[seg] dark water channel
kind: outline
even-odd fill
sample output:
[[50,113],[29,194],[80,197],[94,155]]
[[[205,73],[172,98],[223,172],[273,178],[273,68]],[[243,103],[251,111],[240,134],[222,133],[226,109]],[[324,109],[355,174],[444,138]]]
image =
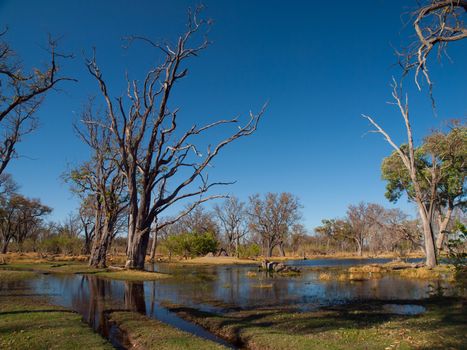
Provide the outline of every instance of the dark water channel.
[[[32,280],[15,284],[0,284],[1,293],[11,292],[15,289],[27,288],[32,294],[46,294],[56,303],[79,312],[94,329],[112,341],[117,348],[126,348],[128,344],[124,337],[108,320],[106,314],[113,310],[130,310],[138,312],[199,336],[232,347],[224,341],[198,326],[183,320],[163,306],[172,304],[193,307],[199,310],[222,313],[230,310],[270,306],[295,305],[305,311],[323,306],[368,299],[390,300],[421,300],[433,295],[452,295],[457,292],[448,282],[405,279],[390,275],[378,279],[355,282],[331,280],[321,281],[315,267],[334,266],[348,267],[352,265],[387,262],[383,259],[340,260],[324,259],[322,260],[310,260],[290,261],[286,264],[297,265],[303,269],[301,275],[296,277],[274,276],[259,272],[256,266],[204,266],[172,264],[158,264],[147,266],[148,269],[173,274],[172,278],[143,282],[116,281],[104,279],[91,275],[44,275]],[[408,311],[416,313],[418,309]],[[395,306],[388,306],[389,310]]]

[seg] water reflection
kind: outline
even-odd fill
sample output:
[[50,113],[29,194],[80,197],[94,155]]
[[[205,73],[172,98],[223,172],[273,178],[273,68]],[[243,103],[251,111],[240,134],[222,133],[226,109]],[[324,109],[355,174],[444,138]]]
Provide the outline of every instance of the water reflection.
[[[320,281],[319,272],[304,268],[301,276],[293,277],[270,275],[259,272],[255,266],[185,266],[166,264],[157,264],[151,267],[157,271],[171,273],[174,277],[162,280],[145,282],[115,281],[99,278],[93,275],[43,275],[27,282],[29,287],[23,293],[48,294],[54,302],[77,311],[97,331],[110,339],[117,348],[127,347],[126,340],[110,322],[107,316],[111,310],[129,310],[141,313],[197,335],[225,344],[226,343],[199,327],[183,320],[168,310],[164,305],[171,304],[193,307],[205,311],[223,312],[229,309],[254,308],[268,306],[295,305],[302,309],[311,309],[322,306],[367,299],[392,300],[419,300],[434,295],[456,295],[460,291],[446,281],[411,280],[390,275],[377,279],[354,282],[336,280]],[[14,282],[0,281],[1,293],[14,293],[25,288],[24,282]],[[331,266],[338,262],[327,259],[326,263]],[[315,266],[324,262],[313,263],[308,261],[309,266]],[[348,263],[356,261],[352,259]]]

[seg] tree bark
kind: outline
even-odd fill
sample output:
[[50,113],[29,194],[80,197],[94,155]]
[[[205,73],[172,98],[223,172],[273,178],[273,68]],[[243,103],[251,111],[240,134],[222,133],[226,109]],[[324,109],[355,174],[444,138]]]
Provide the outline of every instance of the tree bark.
[[419,212],[421,217],[423,229],[424,237],[426,260],[426,266],[433,269],[437,264],[437,260],[434,242],[431,221],[426,215],[419,204]]
[[438,252],[438,254],[443,250],[443,246],[445,239],[446,234],[446,230],[449,224],[453,208],[449,206],[446,212],[444,219],[443,220],[442,216],[440,212],[438,220],[439,222],[439,231],[438,236],[436,242],[436,248]]
[[94,238],[89,262],[89,266],[100,268],[105,268],[107,264],[106,265],[106,260],[108,249],[110,246],[114,225],[111,219],[105,219],[104,224],[101,230],[97,231]]
[[280,251],[281,257],[285,257],[286,256],[284,248],[284,245],[282,241],[279,245],[279,249]]
[[154,232],[153,237],[151,250],[150,259],[151,262],[154,262],[156,253],[157,244],[158,232],[156,227],[154,230]]
[[132,241],[128,241],[127,261],[125,267],[131,269],[136,269],[143,270],[144,268],[146,253],[148,248],[150,229],[151,228],[147,227],[142,229],[137,229],[132,236]]
[[360,258],[363,254],[362,244],[359,239],[355,239],[355,241],[357,245],[357,251],[359,257],[360,255]]
[[2,248],[1,250],[2,254],[6,254],[8,251],[8,247],[10,240],[9,238],[7,239],[3,242]]
[[267,244],[266,251],[267,257],[272,257],[274,246],[271,242],[268,242]]

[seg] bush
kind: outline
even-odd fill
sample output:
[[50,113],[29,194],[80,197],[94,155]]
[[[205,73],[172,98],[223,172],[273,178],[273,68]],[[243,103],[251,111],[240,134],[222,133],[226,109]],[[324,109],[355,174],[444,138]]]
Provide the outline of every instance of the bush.
[[462,268],[467,266],[467,227],[457,220],[454,230],[454,233],[451,233],[448,241],[449,261],[453,264],[458,268]]
[[79,255],[82,249],[83,245],[83,241],[79,237],[73,236],[66,234],[56,234],[42,240],[39,245],[39,249],[41,252],[55,254]]
[[191,233],[186,233],[172,236],[168,237],[164,244],[170,253],[182,256],[185,258],[198,256],[205,255],[210,252],[216,252],[218,246],[218,242],[212,233],[208,232],[203,234]]
[[239,257],[241,258],[245,258],[256,257],[260,255],[261,249],[259,246],[259,245],[253,243],[253,244],[244,245],[240,245],[238,249],[239,249]]

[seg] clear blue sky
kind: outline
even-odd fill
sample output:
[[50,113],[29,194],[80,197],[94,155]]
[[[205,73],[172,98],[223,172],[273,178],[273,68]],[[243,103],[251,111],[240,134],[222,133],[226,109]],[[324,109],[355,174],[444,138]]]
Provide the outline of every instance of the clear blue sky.
[[[380,160],[392,150],[378,135],[363,136],[370,127],[360,113],[372,114],[401,142],[401,119],[394,107],[389,105],[391,75],[399,75],[391,46],[400,47],[412,33],[411,28],[404,28],[402,14],[414,9],[416,1],[360,1],[356,2],[258,1],[205,1],[205,15],[215,20],[210,36],[214,44],[199,57],[191,61],[189,76],[178,86],[173,106],[181,107],[180,117],[188,123],[206,121],[246,114],[250,109],[256,112],[267,99],[271,102],[257,134],[230,146],[214,163],[210,176],[213,180],[237,180],[236,184],[224,190],[243,199],[254,193],[289,191],[299,196],[304,206],[303,212],[306,225],[312,229],[323,218],[344,215],[348,204],[369,201],[391,206],[384,197],[384,184],[380,178]],[[153,57],[154,52],[139,45],[129,52],[121,48],[121,37],[132,34],[145,35],[154,39],[173,38],[184,29],[187,8],[198,3],[189,1],[45,1],[0,0],[0,24],[9,26],[8,39],[28,67],[46,60],[44,49],[48,33],[61,37],[62,50],[75,53],[75,60],[64,65],[63,72],[80,80],[75,84],[62,84],[63,92],[50,94],[39,112],[40,128],[17,147],[23,157],[14,161],[8,169],[19,183],[25,195],[38,198],[55,209],[51,219],[61,220],[78,205],[59,176],[69,165],[73,165],[88,156],[87,150],[74,135],[71,125],[88,97],[98,93],[96,85],[85,69],[82,56],[96,46],[99,63],[115,94],[120,94],[125,68],[137,79]],[[462,43],[449,49],[453,64],[446,61],[431,66],[438,106],[438,116],[434,117],[426,94],[409,87],[412,115],[417,141],[447,118],[467,116],[467,78],[463,63],[467,62],[466,44]],[[413,213],[412,207],[403,200],[398,206]]]

